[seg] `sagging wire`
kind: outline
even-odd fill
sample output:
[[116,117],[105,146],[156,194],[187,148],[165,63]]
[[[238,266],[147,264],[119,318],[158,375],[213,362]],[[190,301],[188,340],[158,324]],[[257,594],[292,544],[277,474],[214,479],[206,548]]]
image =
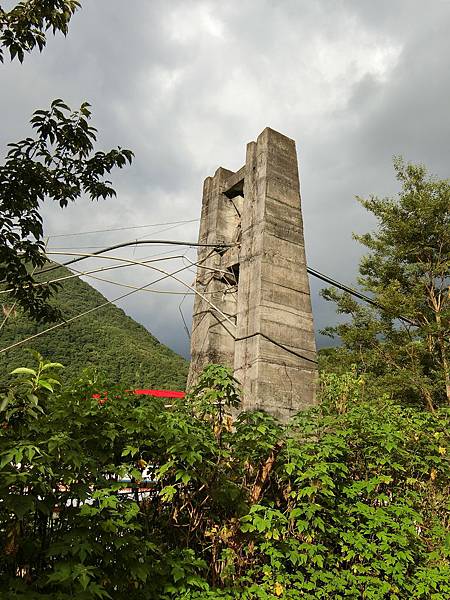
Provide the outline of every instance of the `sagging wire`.
[[187,325],[182,309],[182,305],[186,299],[188,293],[186,292],[183,297],[178,306],[179,313],[180,313],[184,328],[186,333],[189,340],[191,339],[191,334]]
[[108,305],[119,301],[120,300],[159,282],[174,275],[175,274],[185,269],[183,268],[172,273],[168,273],[162,277],[141,287],[121,295],[111,300],[104,302],[97,306],[82,312],[69,319],[48,328],[44,330],[6,347],[0,350],[0,354],[28,342],[29,341],[65,325],[104,307]]
[[47,238],[71,237],[90,234],[110,232],[121,231],[126,230],[147,228],[159,226],[174,225],[178,225],[196,222],[201,221],[197,217],[196,219],[184,220],[183,221],[167,222],[158,223],[135,226],[129,226],[114,228],[110,228],[80,232],[75,232],[63,234],[49,234]]
[[[57,278],[43,282],[36,282],[32,287],[38,287],[47,285],[51,283],[55,283],[63,281],[81,276],[89,276],[94,273],[97,273],[115,269],[123,268],[129,266],[134,266],[127,264],[117,265],[108,267],[104,267],[87,271],[79,271],[73,268],[71,269],[76,272],[73,274]],[[148,263],[164,261],[182,258],[186,255],[177,255],[179,256],[162,257],[151,260],[146,260],[140,261],[143,263],[148,264]],[[11,288],[6,290],[0,290],[0,295],[10,293],[15,290]]]
[[67,266],[88,258],[95,257],[99,257],[106,252],[126,247],[137,245],[155,244],[158,245],[173,245],[195,247],[201,247],[212,248],[217,251],[226,248],[235,246],[235,244],[231,245],[222,243],[212,244],[205,244],[196,242],[192,242],[171,240],[135,240],[106,247],[93,253],[52,252],[52,254],[66,255],[69,256],[71,255],[79,257],[54,266],[52,266],[37,273],[40,274],[54,270],[62,266]]
[[[94,249],[100,249],[104,248],[104,245],[90,245],[88,246],[80,246],[70,247],[64,246],[60,247],[54,246],[49,249],[53,250],[71,250]],[[157,231],[153,232],[153,236],[179,227],[181,225],[172,225],[174,226],[164,228]],[[134,246],[137,241],[141,240],[147,236],[142,236],[137,238],[133,242]],[[134,249],[135,251],[136,247],[135,245]]]
[[[54,325],[44,330],[10,345],[0,350],[0,354],[24,344],[31,340],[41,336],[49,332],[72,322],[84,316],[102,308],[110,304],[114,303],[139,291],[141,291],[163,280],[171,277],[193,290],[193,288],[175,276],[179,273],[187,269],[185,266],[171,273],[146,264],[139,261],[133,261],[129,259],[123,259],[118,257],[114,257],[115,260],[123,260],[135,264],[142,264],[147,267],[165,274],[156,280],[155,280],[136,289],[134,289],[111,300],[109,300],[70,318],[60,323]],[[211,302],[201,294],[195,290],[192,291],[200,296],[220,314],[234,326],[236,325]],[[207,260],[213,251],[210,252],[201,262]]]
[[[116,260],[137,265],[141,265],[166,275],[169,274],[165,270],[150,265],[144,262],[132,259],[108,255],[99,255],[96,253],[71,253],[55,252],[49,251],[47,255],[56,255],[60,254],[69,255],[73,254],[79,257],[85,257],[89,258],[92,257],[110,260]],[[224,313],[202,294],[192,286],[175,276],[176,271],[172,274],[168,275],[195,293],[211,306],[233,326],[236,326],[225,313]],[[189,269],[185,265],[180,271]],[[208,258],[206,257],[199,262],[202,262]]]

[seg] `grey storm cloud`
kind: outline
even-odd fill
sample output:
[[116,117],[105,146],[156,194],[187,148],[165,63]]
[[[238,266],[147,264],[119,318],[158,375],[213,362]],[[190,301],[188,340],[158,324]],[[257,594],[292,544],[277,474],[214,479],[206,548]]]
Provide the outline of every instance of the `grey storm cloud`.
[[[392,195],[398,191],[392,168],[393,154],[424,163],[438,176],[448,177],[450,125],[449,110],[450,1],[441,0],[425,3],[414,0],[384,1],[231,0],[222,3],[204,0],[143,1],[84,0],[82,9],[74,16],[67,39],[51,38],[43,52],[27,56],[23,65],[5,63],[1,68],[1,147],[29,133],[27,123],[32,112],[60,96],[74,108],[87,99],[93,106],[93,124],[99,129],[99,147],[123,146],[135,151],[134,165],[112,176],[118,198],[93,204],[83,200],[63,211],[51,204],[43,207],[47,234],[68,234],[92,230],[197,219],[200,213],[202,181],[219,166],[237,170],[245,160],[245,145],[268,125],[296,139],[299,157],[307,257],[311,266],[347,283],[354,283],[361,250],[350,234],[370,229],[375,224],[355,200],[355,195]],[[179,304],[189,322],[193,297],[147,293],[134,294],[118,304],[166,344],[188,356],[188,339],[181,320]],[[48,239],[55,252],[82,252],[138,237],[196,240],[198,225],[197,221],[168,229],[171,225]],[[162,275],[139,266],[110,272],[109,279],[128,285],[142,285]],[[334,308],[319,299],[320,282],[311,281],[317,331],[335,320]],[[111,300],[127,290],[113,284],[86,279]],[[132,248],[115,254],[138,260],[168,248]],[[166,279],[156,289],[182,292],[181,284]],[[175,269],[188,264],[177,258],[160,264],[162,269]],[[181,276],[191,284],[195,274],[187,269]],[[81,263],[84,268],[107,263],[101,260]],[[188,249],[187,256],[194,260],[195,252]]]

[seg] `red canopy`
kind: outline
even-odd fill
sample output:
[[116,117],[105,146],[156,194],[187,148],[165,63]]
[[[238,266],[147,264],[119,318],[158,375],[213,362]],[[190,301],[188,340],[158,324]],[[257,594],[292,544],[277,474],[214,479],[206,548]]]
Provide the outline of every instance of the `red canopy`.
[[[141,389],[137,389],[139,390],[134,390],[134,394],[139,395],[149,395],[154,397],[171,398],[185,398],[185,392],[169,390],[163,390]],[[102,394],[93,394],[92,398],[98,399],[102,401],[101,403],[105,403],[107,396],[106,392]]]
[[182,398],[185,396],[185,392],[176,391],[168,390],[159,390],[143,389],[138,390],[134,390],[134,393],[138,395],[150,395],[155,397],[174,398]]

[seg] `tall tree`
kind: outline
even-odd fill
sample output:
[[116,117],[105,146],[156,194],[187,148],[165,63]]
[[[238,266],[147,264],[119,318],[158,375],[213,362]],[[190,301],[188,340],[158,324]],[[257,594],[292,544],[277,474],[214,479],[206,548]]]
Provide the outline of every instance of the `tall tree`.
[[[4,164],[0,166],[0,282],[9,286],[15,303],[21,306],[30,316],[39,320],[53,320],[60,314],[47,302],[57,287],[37,283],[33,275],[37,268],[42,267],[45,261],[42,219],[40,214],[41,202],[48,199],[56,201],[62,209],[85,193],[91,200],[113,196],[115,192],[106,177],[115,166],[121,168],[132,160],[132,151],[118,147],[107,152],[95,151],[96,129],[88,124],[91,114],[89,104],[84,102],[79,110],[73,111],[60,99],[53,101],[49,110],[39,110],[34,113],[31,123],[36,135],[9,145],[10,149]],[[80,5],[77,0],[28,0],[19,3],[7,13],[0,7],[0,61],[3,62],[3,49],[9,50],[11,60],[17,58],[22,63],[25,53],[37,48],[41,51],[45,45],[47,29],[67,35],[69,20]]]
[[110,183],[105,177],[115,167],[121,168],[132,159],[132,151],[119,148],[106,152],[94,151],[97,130],[89,125],[90,113],[89,105],[84,102],[78,111],[73,111],[60,100],[55,100],[49,110],[39,110],[35,112],[31,122],[36,134],[35,138],[28,137],[17,143],[9,144],[10,148],[4,165],[0,165],[0,280],[9,286],[13,298],[31,317],[49,321],[57,316],[55,310],[47,301],[56,288],[36,283],[33,274],[35,269],[44,265],[47,260],[44,251],[42,218],[39,212],[41,202],[48,199],[56,201],[62,209],[85,193],[91,200],[113,196],[115,192]]
[[334,352],[356,363],[395,395],[401,392],[403,397],[420,398],[430,411],[443,402],[450,402],[449,350],[450,346],[450,302],[448,285],[450,272],[450,181],[432,178],[423,165],[406,164],[399,158],[394,161],[395,172],[402,187],[397,199],[372,196],[367,199],[358,198],[359,202],[378,219],[378,227],[376,232],[353,236],[370,251],[361,261],[359,282],[366,291],[370,292],[377,306],[373,307],[361,306],[347,294],[343,294],[332,288],[322,291],[324,297],[337,303],[338,312],[349,317],[347,322],[325,330],[328,334],[341,337],[344,347]]

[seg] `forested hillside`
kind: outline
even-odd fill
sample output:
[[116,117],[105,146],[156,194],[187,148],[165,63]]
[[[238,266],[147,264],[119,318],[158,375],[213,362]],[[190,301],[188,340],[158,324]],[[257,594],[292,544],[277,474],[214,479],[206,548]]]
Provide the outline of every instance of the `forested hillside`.
[[[12,369],[30,363],[29,348],[35,349],[47,358],[65,365],[63,379],[68,382],[79,376],[84,368],[94,368],[105,377],[105,383],[111,385],[118,383],[137,388],[155,388],[184,389],[187,375],[188,363],[184,359],[162,344],[142,326],[126,315],[122,309],[110,304],[101,309],[43,335],[25,345],[11,350],[0,355],[0,381],[4,382]],[[104,296],[80,279],[74,278],[64,281],[54,300],[55,305],[67,319],[105,302]],[[13,310],[0,333],[0,341],[2,349],[49,327],[49,325],[38,324],[26,318],[20,310]],[[52,272],[53,279],[70,274],[68,270],[62,267]],[[4,295],[1,300],[3,312],[7,312],[11,305]]]

